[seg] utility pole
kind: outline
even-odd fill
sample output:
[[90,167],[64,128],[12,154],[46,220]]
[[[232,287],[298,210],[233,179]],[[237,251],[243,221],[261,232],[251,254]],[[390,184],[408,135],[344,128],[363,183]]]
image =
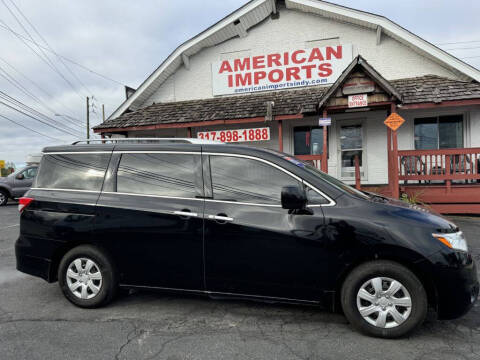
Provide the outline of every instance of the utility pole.
[[104,123],[105,121],[105,111],[104,104],[102,104],[102,119]]
[[87,141],[90,137],[89,120],[89,98],[87,95],[86,100],[86,104],[87,106],[86,111],[87,109],[86,118],[87,134]]

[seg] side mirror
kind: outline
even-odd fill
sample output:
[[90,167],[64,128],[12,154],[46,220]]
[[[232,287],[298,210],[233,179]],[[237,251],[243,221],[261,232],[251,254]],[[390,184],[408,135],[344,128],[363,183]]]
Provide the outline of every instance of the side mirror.
[[25,178],[23,173],[19,174],[15,177],[19,180],[23,180]]
[[292,210],[302,210],[306,208],[307,200],[305,191],[297,186],[286,186],[282,188],[281,196],[281,200],[282,208]]

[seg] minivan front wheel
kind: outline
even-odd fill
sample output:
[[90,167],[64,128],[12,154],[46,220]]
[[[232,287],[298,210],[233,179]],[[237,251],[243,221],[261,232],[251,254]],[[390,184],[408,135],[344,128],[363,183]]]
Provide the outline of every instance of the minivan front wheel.
[[86,308],[95,308],[106,304],[112,300],[116,292],[116,276],[112,262],[108,256],[96,247],[88,245],[83,245],[75,248],[66,253],[62,259],[59,266],[58,275],[59,284],[66,298],[73,303],[78,306]]
[[395,262],[389,261],[374,261],[361,265],[353,270],[346,279],[342,287],[341,296],[342,307],[347,318],[353,326],[363,333],[373,336],[388,338],[400,337],[412,331],[423,322],[426,316],[428,304],[425,289],[417,277],[407,268]]

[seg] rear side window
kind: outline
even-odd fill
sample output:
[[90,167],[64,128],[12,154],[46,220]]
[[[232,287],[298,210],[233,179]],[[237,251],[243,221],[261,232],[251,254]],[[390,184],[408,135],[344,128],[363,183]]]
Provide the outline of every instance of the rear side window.
[[199,155],[183,154],[151,153],[153,154],[123,154],[119,166],[117,174],[117,192],[151,195],[194,198],[196,194],[195,179],[195,166],[202,163]]
[[210,156],[210,163],[212,179],[213,195],[214,199],[219,200],[244,202],[262,204],[280,204],[282,187],[287,186],[303,186],[300,182],[286,173],[268,164],[256,160],[244,158],[224,156]]
[[102,186],[105,174],[108,164],[110,158],[110,154],[47,154],[43,156],[37,178],[35,187],[43,188],[66,189],[100,191]]

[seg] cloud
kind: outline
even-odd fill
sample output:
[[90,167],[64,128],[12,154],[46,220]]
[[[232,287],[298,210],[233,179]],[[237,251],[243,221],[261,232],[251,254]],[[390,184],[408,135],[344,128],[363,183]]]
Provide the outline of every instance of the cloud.
[[[143,81],[178,45],[207,28],[244,4],[246,0],[167,1],[85,0],[80,1],[30,0],[13,0],[49,43],[58,53],[131,87],[138,87]],[[0,89],[58,121],[66,121],[54,114],[65,114],[77,119],[78,126],[64,123],[78,133],[79,138],[85,137],[85,97],[93,95],[96,114],[92,114],[91,125],[99,124],[101,114],[101,103],[105,104],[107,115],[117,108],[124,99],[124,88],[119,85],[85,71],[67,62],[69,67],[85,86],[80,84],[58,60],[49,53],[49,57],[74,86],[75,90],[22,42],[7,31],[0,27],[0,41],[2,48],[0,56],[36,83],[42,91],[0,60],[0,66],[49,107],[52,111],[23,93],[0,76]],[[480,12],[480,1],[457,1],[453,7],[451,2],[431,0],[411,0],[386,2],[381,0],[337,0],[339,4],[385,15],[405,27],[432,42],[480,40],[480,29],[472,25],[477,23],[476,15]],[[0,159],[23,162],[29,153],[39,152],[43,146],[51,145],[53,141],[10,123],[0,117]],[[74,138],[19,114],[7,110],[0,103],[0,113],[52,137],[73,141]],[[6,9],[0,1],[0,19],[17,31],[27,36]],[[460,50],[455,53],[460,56],[480,55],[479,50]],[[472,64],[480,66],[480,58],[471,60]],[[37,41],[42,41],[29,29]],[[4,0],[12,7],[10,0]],[[41,50],[35,49],[42,57]]]

